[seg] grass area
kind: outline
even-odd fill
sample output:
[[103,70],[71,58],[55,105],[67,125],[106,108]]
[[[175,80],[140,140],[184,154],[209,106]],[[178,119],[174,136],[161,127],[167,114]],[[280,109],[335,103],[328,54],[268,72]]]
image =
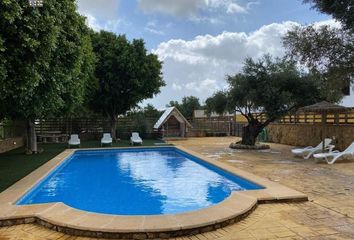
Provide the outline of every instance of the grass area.
[[[67,144],[59,143],[48,143],[39,145],[39,148],[43,148],[44,152],[40,154],[30,155],[25,155],[23,147],[4,153],[0,154],[0,192],[1,192],[39,167],[67,148]],[[96,148],[100,147],[100,141],[82,141],[81,148]],[[112,144],[113,147],[131,147],[130,141],[126,140],[122,140]],[[147,139],[143,141],[143,146],[153,146],[157,143],[162,143],[162,141],[156,140],[151,140]]]

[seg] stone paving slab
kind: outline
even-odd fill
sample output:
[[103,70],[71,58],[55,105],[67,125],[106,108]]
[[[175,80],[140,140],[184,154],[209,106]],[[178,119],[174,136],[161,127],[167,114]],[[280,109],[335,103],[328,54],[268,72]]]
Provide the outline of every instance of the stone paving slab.
[[[213,239],[222,240],[245,239],[354,239],[354,161],[342,161],[332,165],[317,163],[312,159],[306,160],[291,157],[290,146],[275,144],[271,144],[271,151],[242,151],[232,150],[228,148],[229,143],[237,139],[229,138],[194,138],[182,141],[173,142],[177,145],[185,147],[206,156],[213,155],[214,161],[222,162],[236,167],[305,193],[309,196],[311,202],[299,203],[275,203],[259,205],[256,210],[245,219],[235,224],[211,232],[179,238],[172,238],[178,240],[192,240]],[[46,239],[61,240],[68,239],[83,240],[88,238],[71,236],[49,230],[33,224],[25,224],[16,226],[0,228],[0,240],[17,239]]]

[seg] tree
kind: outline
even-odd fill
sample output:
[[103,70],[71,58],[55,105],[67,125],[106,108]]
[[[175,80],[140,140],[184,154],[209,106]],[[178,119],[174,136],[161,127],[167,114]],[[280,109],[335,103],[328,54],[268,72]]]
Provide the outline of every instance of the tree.
[[71,110],[83,101],[85,89],[91,75],[93,58],[89,34],[83,17],[77,13],[76,4],[71,0],[64,0],[60,1],[50,0],[44,1],[43,6],[38,8],[30,7],[27,0],[14,1],[10,0],[1,0],[0,5],[0,108],[3,115],[9,118],[27,120],[27,148],[33,152],[37,152],[37,146],[35,128],[35,119],[54,115],[60,112],[64,113]]
[[151,104],[147,104],[143,109],[143,113],[145,117],[150,118],[158,118],[160,117],[162,113],[152,105]]
[[212,97],[207,98],[205,102],[205,109],[207,114],[211,114],[212,112],[216,112],[217,114],[222,115],[227,111],[228,103],[227,95],[226,92],[222,91],[217,91],[219,92],[214,93]]
[[194,110],[197,110],[201,108],[201,105],[198,98],[193,96],[187,96],[189,97],[185,97],[182,99],[182,103],[181,105],[182,109],[182,113],[185,117],[190,118],[192,118],[194,113]]
[[174,101],[172,100],[165,106],[168,107],[176,107],[181,113],[182,109],[182,108],[179,102],[178,101]]
[[283,39],[283,43],[287,50],[287,55],[291,58],[306,66],[312,73],[317,75],[321,81],[322,92],[328,101],[335,102],[339,101],[342,97],[344,92],[348,92],[349,88],[350,82],[354,75],[354,35],[349,32],[342,29],[326,26],[316,27],[312,25],[310,26],[297,26],[290,30]]
[[134,117],[139,115],[145,118],[158,118],[161,116],[162,112],[157,109],[152,105],[150,104],[148,104],[144,107],[143,108],[138,106],[136,109],[132,110],[127,113],[127,116],[134,116]]
[[248,123],[243,129],[241,144],[248,145],[254,145],[257,137],[264,127],[283,116],[287,113],[305,105],[315,103],[319,98],[319,90],[315,81],[309,76],[305,75],[298,70],[295,62],[284,59],[273,59],[267,55],[257,61],[250,58],[246,58],[242,71],[236,75],[227,77],[227,81],[229,85],[228,96],[228,105],[247,119]]
[[341,23],[341,28],[335,28],[328,26],[314,27],[316,26],[306,26],[296,27],[288,32],[283,41],[284,45],[288,50],[288,56],[298,61],[308,67],[312,74],[316,74],[321,80],[321,85],[324,95],[327,94],[327,101],[338,101],[342,98],[343,93],[348,94],[350,83],[354,78],[354,2],[350,0],[336,1],[338,0],[303,0],[303,2],[312,4],[312,8],[316,9],[322,13],[329,14],[334,18]]
[[92,109],[110,118],[111,122],[111,132],[114,139],[116,138],[116,129],[117,119],[119,115],[124,114],[143,100],[151,97],[160,92],[160,87],[165,85],[162,76],[161,70],[162,64],[155,54],[147,53],[143,39],[135,39],[130,43],[123,34],[118,36],[110,32],[102,31],[93,34],[92,38],[93,42],[93,48],[97,58],[95,72],[95,76],[98,80],[98,88],[92,96],[90,103]]
[[304,3],[308,3],[312,4],[312,7],[318,10],[323,13],[332,15],[335,19],[341,22],[346,29],[351,29],[353,32],[354,28],[354,1],[352,0],[304,0]]
[[151,104],[147,104],[144,108],[137,106],[134,110],[130,110],[127,114],[127,115],[132,121],[132,130],[137,131],[138,131],[141,137],[145,138],[148,131],[156,121],[162,114],[162,112],[158,110],[152,105]]
[[168,105],[166,106],[171,107],[175,107],[181,112],[184,117],[188,118],[192,118],[193,116],[194,110],[197,110],[201,108],[201,105],[198,98],[193,96],[182,97],[182,102],[181,104],[176,101],[170,101]]

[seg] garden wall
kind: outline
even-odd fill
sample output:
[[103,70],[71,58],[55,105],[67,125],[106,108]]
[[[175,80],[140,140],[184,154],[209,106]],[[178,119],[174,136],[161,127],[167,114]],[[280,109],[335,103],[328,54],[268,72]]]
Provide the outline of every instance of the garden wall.
[[327,125],[323,128],[321,124],[271,124],[267,127],[268,133],[268,140],[271,142],[284,144],[298,146],[314,146],[318,144],[321,140],[321,131],[324,130],[324,134],[328,137],[335,137],[335,141],[336,149],[343,150],[350,144],[354,141],[354,124],[331,125]]
[[23,137],[15,137],[13,138],[9,138],[4,140],[0,140],[0,153],[1,153],[15,149],[23,146],[24,145],[24,141]]

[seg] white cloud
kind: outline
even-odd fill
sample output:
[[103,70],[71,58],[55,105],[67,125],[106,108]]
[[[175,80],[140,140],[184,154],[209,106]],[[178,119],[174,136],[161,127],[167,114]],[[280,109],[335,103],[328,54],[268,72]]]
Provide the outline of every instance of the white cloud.
[[328,19],[330,20],[327,20],[319,22],[315,22],[314,25],[316,28],[326,25],[328,25],[334,28],[340,28],[342,27],[340,22],[333,19]]
[[114,31],[118,30],[122,25],[127,25],[127,22],[122,19],[118,18],[118,12],[120,0],[97,0],[93,1],[87,0],[77,0],[78,10],[82,15],[86,16],[86,22],[88,26],[90,26],[93,30],[97,31],[101,30]]
[[212,17],[208,16],[209,17],[204,16],[200,16],[194,15],[196,16],[190,16],[189,19],[190,20],[196,23],[200,24],[209,23],[215,25],[224,23],[224,21],[220,20],[222,19],[216,17]]
[[119,8],[120,0],[93,0],[95,1],[89,0],[77,0],[78,9],[80,13],[87,14],[91,14],[89,15],[95,16],[95,18],[103,20],[113,20],[117,18],[118,8]]
[[164,35],[165,33],[160,29],[159,28],[157,25],[156,21],[149,21],[144,28],[145,31],[158,35]]
[[221,88],[222,87],[218,85],[217,80],[207,78],[207,79],[200,81],[195,81],[187,83],[185,86],[186,89],[198,92],[198,93],[213,94],[213,93]]
[[[224,89],[226,86],[225,76],[235,74],[239,72],[243,66],[243,62],[246,57],[258,58],[265,54],[270,54],[273,56],[283,56],[285,52],[282,43],[282,38],[292,26],[301,25],[295,22],[288,21],[281,23],[274,23],[263,26],[257,30],[249,33],[241,32],[224,32],[218,35],[206,35],[196,36],[193,40],[174,39],[161,43],[152,52],[158,55],[160,60],[164,61],[163,68],[164,78],[166,82],[166,86],[161,90],[161,94],[156,97],[153,100],[147,101],[159,107],[163,107],[171,100],[175,100],[180,101],[182,97],[192,95],[199,98],[203,101],[217,90]],[[313,23],[317,26],[328,24],[338,28],[338,23],[332,20]]]
[[205,0],[177,0],[179,1],[173,0],[139,0],[138,5],[139,9],[146,13],[161,13],[169,15],[178,16],[188,16],[193,15],[196,11],[197,13],[198,8],[202,8],[205,4]]
[[95,31],[98,31],[103,28],[102,27],[99,23],[95,17],[89,14],[87,14],[85,15],[86,19],[86,25],[90,27]]
[[138,0],[138,8],[146,13],[160,13],[177,17],[188,17],[193,20],[198,16],[198,12],[201,10],[207,11],[208,10],[222,9],[225,12],[229,14],[242,13],[247,13],[247,7],[243,7],[234,0]]
[[261,3],[258,1],[252,1],[254,2],[249,2],[246,4],[246,8],[249,9],[251,9],[253,6],[258,5]]
[[233,14],[234,13],[245,13],[247,12],[245,8],[235,3],[230,3],[227,8],[227,13]]
[[129,23],[127,23],[121,19],[117,19],[111,20],[101,21],[97,19],[97,18],[90,14],[85,14],[86,20],[86,24],[90,27],[95,31],[105,30],[108,31],[117,31],[121,26],[125,26]]
[[162,107],[171,100],[179,100],[184,96],[194,95],[198,97],[203,101],[217,90],[224,89],[226,86],[225,76],[235,74],[241,70],[245,57],[259,58],[264,54],[268,53],[274,56],[282,56],[285,52],[282,46],[281,39],[284,34],[294,25],[298,25],[297,23],[288,21],[289,22],[275,23],[263,26],[257,30],[251,33],[239,32],[224,32],[218,35],[206,35],[198,36],[189,41],[178,39],[173,39],[166,42],[162,42],[153,52],[164,62],[163,67],[163,73],[167,86],[162,89],[162,93],[149,102],[153,103],[158,107]]
[[280,24],[276,23],[264,26],[257,30],[248,34],[243,32],[224,32],[219,35],[204,35],[195,37],[192,41],[187,41],[180,39],[174,39],[160,44],[154,52],[163,60],[172,59],[176,62],[182,62],[194,65],[197,64],[206,64],[216,66],[234,65],[235,62],[241,62],[246,56],[258,57],[268,52],[274,55],[278,56],[282,54],[283,50],[281,46],[281,37],[296,23],[292,22],[285,22]]
[[177,90],[182,90],[182,85],[176,84],[177,83],[172,83],[172,89]]
[[238,13],[247,13],[247,12],[246,8],[237,3],[236,1],[232,0],[206,0],[206,3],[207,7],[216,8],[222,8],[227,11],[225,12],[231,14]]

